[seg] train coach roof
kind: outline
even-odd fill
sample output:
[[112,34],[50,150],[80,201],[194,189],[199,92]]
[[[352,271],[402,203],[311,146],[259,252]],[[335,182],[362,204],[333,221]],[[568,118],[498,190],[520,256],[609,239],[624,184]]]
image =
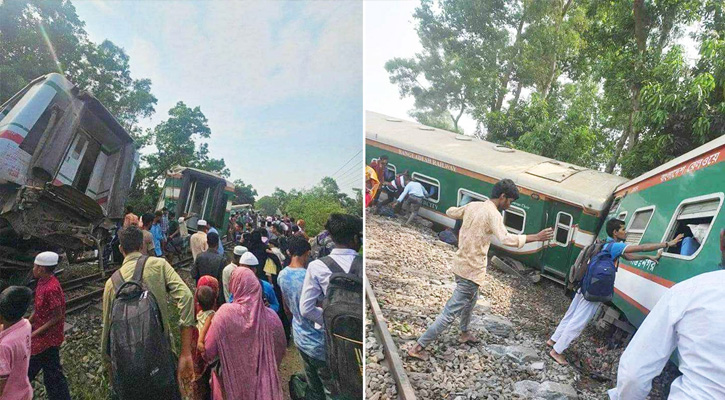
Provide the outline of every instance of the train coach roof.
[[206,175],[206,176],[220,180],[225,182],[227,187],[234,187],[234,184],[226,179],[220,175],[216,173],[195,168],[191,167],[185,167],[176,165],[169,170],[167,175],[171,176],[175,175],[179,175],[188,170],[198,174]]
[[625,178],[585,168],[529,153],[504,147],[493,143],[399,119],[372,112],[366,111],[366,138],[391,146],[406,150],[449,164],[497,179],[510,178],[519,186],[596,210],[604,209],[609,198],[617,187],[627,181]]

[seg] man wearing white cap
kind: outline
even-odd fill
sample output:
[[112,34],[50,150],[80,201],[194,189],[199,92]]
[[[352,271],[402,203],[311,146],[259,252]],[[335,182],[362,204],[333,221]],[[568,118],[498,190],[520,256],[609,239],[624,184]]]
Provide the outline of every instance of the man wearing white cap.
[[193,260],[195,261],[198,255],[204,252],[208,249],[206,233],[208,230],[207,222],[204,220],[198,220],[197,225],[198,231],[191,236],[190,240],[190,244]]
[[222,282],[225,302],[229,300],[230,295],[229,288],[229,281],[232,273],[235,268],[239,265],[241,256],[248,252],[247,248],[243,246],[235,246],[233,250],[233,260],[223,269],[222,276]]
[[59,350],[64,340],[65,302],[64,294],[60,284],[53,272],[59,261],[58,254],[48,251],[37,255],[34,262],[33,275],[38,281],[35,292],[34,310],[29,319],[32,327],[31,344],[31,356],[28,371],[28,380],[33,381],[39,372],[43,371],[45,388],[50,400],[63,399],[71,399],[67,381],[61,366]]

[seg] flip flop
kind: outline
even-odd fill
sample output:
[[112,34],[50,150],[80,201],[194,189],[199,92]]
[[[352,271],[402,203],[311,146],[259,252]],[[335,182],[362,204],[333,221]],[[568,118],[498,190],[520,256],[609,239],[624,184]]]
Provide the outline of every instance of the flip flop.
[[548,356],[558,364],[562,366],[568,366],[569,364],[570,363],[566,361],[563,363],[559,362],[555,357],[551,355],[551,352],[547,352]]

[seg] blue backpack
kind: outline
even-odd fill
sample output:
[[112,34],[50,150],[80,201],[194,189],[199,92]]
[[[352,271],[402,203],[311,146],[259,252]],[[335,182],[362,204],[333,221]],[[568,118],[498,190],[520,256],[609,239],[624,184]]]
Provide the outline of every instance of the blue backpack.
[[581,288],[581,292],[587,301],[596,302],[608,302],[612,300],[614,289],[614,285],[617,268],[617,265],[614,260],[611,253],[612,242],[606,244],[600,252],[593,257],[588,267],[587,272],[582,281]]

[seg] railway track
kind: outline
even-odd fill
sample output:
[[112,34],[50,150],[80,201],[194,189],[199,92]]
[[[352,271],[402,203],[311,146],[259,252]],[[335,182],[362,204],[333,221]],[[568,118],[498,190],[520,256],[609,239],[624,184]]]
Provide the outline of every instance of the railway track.
[[384,354],[387,361],[390,373],[396,385],[398,398],[401,400],[416,400],[415,392],[404,368],[402,360],[398,354],[397,347],[388,329],[387,324],[381,310],[369,280],[365,278],[365,285],[366,297],[372,312],[372,317],[375,333],[382,345]]

